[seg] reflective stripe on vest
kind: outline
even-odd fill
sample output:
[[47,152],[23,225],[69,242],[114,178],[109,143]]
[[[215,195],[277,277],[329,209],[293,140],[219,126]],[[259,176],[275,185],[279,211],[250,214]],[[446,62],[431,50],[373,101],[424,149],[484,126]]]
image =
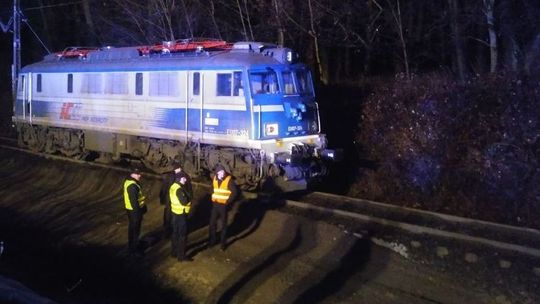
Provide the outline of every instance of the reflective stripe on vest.
[[213,186],[212,201],[216,203],[222,204],[226,204],[228,199],[230,198],[231,192],[228,188],[228,184],[231,178],[230,174],[222,181],[221,185],[218,186],[218,181],[217,177],[214,177],[213,182]]
[[176,194],[178,189],[182,188],[180,184],[176,182],[171,185],[171,186],[169,190],[169,195],[171,206],[171,211],[175,214],[180,214],[189,213],[191,205],[191,202],[189,202],[185,205],[182,205],[179,200]]
[[124,198],[125,208],[128,210],[133,210],[131,203],[129,199],[129,195],[127,190],[130,185],[135,184],[139,190],[137,201],[138,199],[138,204],[141,208],[144,204],[144,202],[145,198],[142,192],[142,190],[138,183],[134,182],[136,181],[130,180],[129,179],[124,182],[123,196]]

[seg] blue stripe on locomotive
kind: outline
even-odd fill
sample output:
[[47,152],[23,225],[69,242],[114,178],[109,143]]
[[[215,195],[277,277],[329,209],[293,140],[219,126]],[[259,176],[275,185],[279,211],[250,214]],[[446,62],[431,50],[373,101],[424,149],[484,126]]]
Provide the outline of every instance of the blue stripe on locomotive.
[[[32,110],[32,115],[36,117],[46,117],[50,112],[55,113],[55,112],[59,113],[61,111],[51,111],[55,108],[60,108],[56,107],[50,105],[56,105],[56,103],[47,102],[39,100],[32,100],[31,108]],[[24,106],[22,99],[17,99],[15,103],[15,111],[14,116],[24,116]]]
[[[244,130],[249,131],[250,127],[249,115],[247,111],[215,110],[207,110],[203,110],[203,128],[204,132],[208,132],[222,134],[226,134],[235,130]],[[156,120],[149,122],[150,126],[175,130],[185,130],[186,109],[156,108]],[[201,132],[200,109],[188,109],[188,130],[192,132]],[[205,124],[205,118],[217,119],[220,123],[210,126]]]
[[[312,112],[303,113],[304,117],[300,120],[294,118],[287,114],[288,107],[285,107],[285,112],[281,111],[270,112],[254,113],[254,130],[255,134],[252,134],[250,111],[212,110],[207,109],[203,110],[203,132],[209,133],[224,134],[228,133],[249,135],[251,139],[262,138],[282,138],[312,133],[310,130],[310,123],[314,118]],[[185,108],[162,108],[156,107],[155,112],[154,119],[149,120],[142,122],[148,126],[174,130],[185,130]],[[70,120],[79,120],[88,121],[86,116],[80,116],[74,113],[70,113],[71,117],[61,117],[63,102],[45,101],[36,99],[32,101],[32,116],[36,118],[50,118],[54,121],[65,119]],[[188,131],[193,132],[201,132],[200,109],[188,109]],[[268,124],[279,124],[279,134],[272,136],[265,136],[265,126]],[[16,116],[23,116],[23,103],[21,99],[16,100],[15,113]],[[206,117],[218,120],[218,124],[210,126],[205,124]],[[101,112],[101,116],[106,119],[105,113]],[[261,120],[259,124],[259,116]]]
[[[215,110],[203,110],[203,130],[207,133],[226,134],[234,131],[238,132],[242,130],[249,132],[250,128],[249,113],[245,111]],[[145,122],[148,126],[174,130],[185,130],[185,108],[155,108],[155,119]],[[55,121],[64,119],[81,120],[88,121],[84,116],[60,117],[64,103],[44,101],[36,99],[32,101],[32,116],[36,118],[50,118]],[[189,109],[188,114],[188,130],[192,132],[200,132],[200,109]],[[204,124],[204,117],[216,118],[219,121],[219,125],[209,127]],[[16,100],[16,116],[23,116],[23,103],[21,99]]]
[[[73,112],[65,113],[72,118],[65,117],[61,117],[63,109],[66,103],[60,102],[50,101],[46,101],[35,99],[30,104],[32,117],[37,118],[50,118],[53,122],[64,119],[71,120],[81,120],[80,114],[72,111]],[[21,99],[17,99],[15,103],[15,116],[22,117],[24,113],[23,101]],[[30,109],[27,108],[26,111],[27,111],[26,115],[30,114]],[[76,102],[71,105],[79,105]]]

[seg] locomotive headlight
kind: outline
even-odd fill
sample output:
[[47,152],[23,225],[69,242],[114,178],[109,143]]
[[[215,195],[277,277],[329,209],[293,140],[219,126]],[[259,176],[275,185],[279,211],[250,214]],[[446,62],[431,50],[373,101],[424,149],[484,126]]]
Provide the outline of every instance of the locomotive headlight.
[[286,58],[287,62],[291,63],[293,59],[293,55],[292,51],[287,51],[286,54]]
[[274,124],[266,124],[265,127],[265,135],[268,136],[277,136],[279,133],[278,124],[276,123],[272,123]]

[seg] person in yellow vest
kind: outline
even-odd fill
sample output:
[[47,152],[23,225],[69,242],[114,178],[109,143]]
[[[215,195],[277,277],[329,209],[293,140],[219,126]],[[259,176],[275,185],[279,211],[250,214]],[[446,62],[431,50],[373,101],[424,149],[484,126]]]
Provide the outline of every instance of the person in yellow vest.
[[182,173],[176,174],[175,182],[170,185],[169,192],[170,209],[172,214],[172,233],[171,240],[172,256],[176,258],[180,261],[192,261],[192,258],[186,257],[187,237],[187,225],[188,217],[191,207],[191,196],[187,190],[187,176]]
[[140,183],[141,177],[141,172],[135,168],[125,180],[123,186],[123,191],[124,205],[127,212],[128,220],[128,248],[130,253],[133,254],[137,253],[143,215],[148,210],[145,204],[145,200]]
[[227,174],[227,173],[222,165],[217,165],[215,172],[216,172],[212,182],[213,188],[213,192],[211,198],[212,204],[212,208],[209,226],[209,240],[208,247],[210,248],[216,244],[216,232],[218,219],[221,223],[221,238],[220,242],[222,251],[226,250],[227,240],[227,212],[229,207],[235,199],[238,193],[238,189],[231,175]]
[[163,236],[166,238],[170,237],[172,230],[172,222],[171,215],[172,215],[170,207],[169,192],[170,187],[175,180],[177,176],[183,174],[187,179],[187,180],[183,188],[185,189],[190,197],[193,197],[193,193],[191,179],[189,175],[183,170],[180,160],[173,160],[173,170],[162,175],[162,186],[160,190],[160,204],[164,206],[163,221]]

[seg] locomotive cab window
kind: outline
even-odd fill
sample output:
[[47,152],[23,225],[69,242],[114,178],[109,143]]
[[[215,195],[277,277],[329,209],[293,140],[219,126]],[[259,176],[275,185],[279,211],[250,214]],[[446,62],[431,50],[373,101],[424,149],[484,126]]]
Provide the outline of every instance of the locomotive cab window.
[[36,88],[36,92],[42,92],[42,74],[37,74]]
[[244,91],[242,79],[242,72],[234,72],[233,75],[233,96],[244,96]]
[[274,94],[279,92],[279,88],[275,71],[271,70],[265,71],[250,72],[250,79],[251,89],[254,94]]
[[231,80],[231,74],[229,73],[226,74],[222,73],[218,73],[217,76],[217,96],[231,96],[231,87],[232,89]]
[[67,77],[67,92],[69,93],[73,93],[73,74],[68,74]]
[[296,77],[297,85],[298,90],[300,94],[308,94],[312,95],[313,93],[313,88],[311,76],[308,70],[297,70],[295,73]]
[[231,73],[217,73],[217,96],[243,96],[242,77],[242,72],[235,72]]
[[135,82],[135,91],[136,95],[143,95],[143,74],[141,73],[136,73]]
[[200,94],[200,73],[198,72],[194,72],[193,75],[193,85],[192,94],[195,96],[199,96]]
[[288,71],[282,73],[283,82],[284,88],[284,93],[287,95],[293,95],[297,94],[296,88],[295,88],[293,80],[292,72]]

